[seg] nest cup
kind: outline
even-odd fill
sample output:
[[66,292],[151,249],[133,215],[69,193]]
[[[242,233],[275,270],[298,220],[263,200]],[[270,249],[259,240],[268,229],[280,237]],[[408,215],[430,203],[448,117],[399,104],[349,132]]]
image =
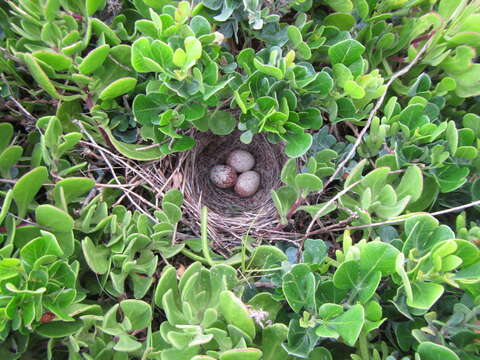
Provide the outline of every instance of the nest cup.
[[[218,136],[208,133],[197,133],[195,136],[197,144],[194,148],[184,154],[181,169],[184,183],[185,209],[192,221],[191,226],[198,231],[200,211],[203,206],[207,206],[209,210],[208,221],[209,236],[218,241],[239,239],[247,233],[254,237],[272,237],[272,232],[279,233],[275,229],[278,224],[277,219],[277,213],[271,198],[271,190],[281,186],[280,175],[282,167],[286,160],[281,145],[270,144],[263,135],[255,135],[250,144],[245,144],[240,141],[240,132],[236,131],[226,136]],[[227,157],[232,151],[239,149],[246,150],[255,157],[255,165],[253,169],[259,173],[261,179],[259,189],[252,197],[242,198],[235,193],[233,188],[221,189],[215,186],[210,179],[210,171],[213,166],[226,163]]]

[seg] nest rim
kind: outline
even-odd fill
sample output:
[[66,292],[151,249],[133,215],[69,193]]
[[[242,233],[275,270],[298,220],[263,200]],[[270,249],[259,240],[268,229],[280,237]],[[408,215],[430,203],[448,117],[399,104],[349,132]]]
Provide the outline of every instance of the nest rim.
[[[189,228],[196,234],[200,233],[200,219],[202,207],[206,206],[208,210],[208,234],[214,241],[219,242],[229,241],[238,244],[245,235],[257,238],[272,240],[284,240],[288,235],[281,230],[277,211],[271,196],[271,191],[281,186],[280,174],[283,166],[287,159],[284,153],[282,144],[273,144],[268,141],[265,135],[261,134],[254,135],[250,144],[245,144],[240,141],[240,131],[236,130],[228,135],[215,135],[209,132],[193,132],[191,136],[195,138],[196,144],[193,148],[183,153],[172,154],[154,163],[156,167],[163,167],[162,173],[166,173],[164,164],[172,165],[171,157],[177,157],[177,163],[175,169],[171,169],[170,179],[177,172],[177,177],[181,177],[181,185],[168,184],[169,180],[163,177],[160,185],[166,190],[179,185],[184,195],[184,219]],[[243,199],[233,192],[233,188],[225,189],[218,188],[211,182],[209,174],[211,168],[215,165],[225,164],[228,154],[237,148],[248,151],[255,157],[255,165],[253,169],[259,173],[261,178],[261,183],[259,188],[253,196]]]

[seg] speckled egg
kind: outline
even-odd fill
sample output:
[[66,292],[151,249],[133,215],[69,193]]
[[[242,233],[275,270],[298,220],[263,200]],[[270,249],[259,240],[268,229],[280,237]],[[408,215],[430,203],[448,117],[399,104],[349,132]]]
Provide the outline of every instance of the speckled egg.
[[259,187],[260,183],[260,175],[255,171],[247,171],[239,175],[234,189],[237,194],[241,197],[245,198],[254,195],[257,191]]
[[225,165],[216,165],[211,169],[210,174],[210,178],[213,183],[218,187],[224,189],[232,187],[236,184],[237,179],[237,175],[235,171],[231,166]]
[[231,152],[228,157],[226,163],[237,171],[237,172],[242,173],[251,170],[255,164],[255,160],[252,154],[244,150],[237,149]]

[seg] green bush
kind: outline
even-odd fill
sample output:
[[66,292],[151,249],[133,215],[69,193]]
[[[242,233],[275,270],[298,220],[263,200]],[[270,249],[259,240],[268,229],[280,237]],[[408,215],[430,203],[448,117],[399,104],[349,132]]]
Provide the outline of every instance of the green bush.
[[[477,53],[480,48],[480,6],[477,1],[443,0],[378,1],[364,0],[193,0],[12,0],[0,3],[0,354],[6,359],[95,360],[202,359],[238,360],[335,359],[372,360],[472,360],[480,358],[480,216],[480,68]],[[269,189],[280,222],[270,237],[253,238],[250,233],[241,234],[234,243],[221,242],[211,230],[208,209],[199,205],[199,232],[185,209],[191,205],[173,175],[161,189],[147,180],[164,167],[145,163],[146,174],[138,174],[133,164],[163,160],[179,165],[195,145],[198,131],[221,137],[235,132],[247,146],[255,136],[263,136],[272,144],[278,144],[288,159],[282,168],[279,188]]]

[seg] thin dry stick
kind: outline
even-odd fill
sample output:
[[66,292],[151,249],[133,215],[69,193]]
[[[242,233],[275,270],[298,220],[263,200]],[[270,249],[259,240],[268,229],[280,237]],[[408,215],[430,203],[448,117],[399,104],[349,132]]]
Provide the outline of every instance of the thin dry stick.
[[[13,96],[9,95],[8,97],[16,106],[23,115],[30,121],[36,122],[36,119],[20,102],[16,100]],[[7,80],[4,74],[2,73],[1,72],[1,77],[3,81],[6,84],[8,84]]]
[[404,218],[391,220],[369,224],[360,225],[356,226],[348,226],[341,228],[331,229],[331,231],[355,230],[386,225],[395,224],[399,224],[405,221],[414,216],[423,214],[427,214],[435,217],[441,215],[453,212],[457,212],[473,206],[480,206],[480,200],[479,200],[463,205],[443,210],[431,213],[422,212],[407,214],[411,216],[405,216]]
[[374,107],[370,113],[366,124],[358,135],[356,140],[351,150],[344,159],[339,165],[336,170],[325,183],[320,193],[321,195],[330,183],[334,180],[342,170],[355,154],[356,150],[361,143],[365,134],[369,128],[377,112],[383,103],[385,99],[388,90],[393,82],[400,77],[410,71],[412,67],[416,64],[428,48],[432,41],[431,37],[424,45],[410,64],[393,74],[387,83],[385,91],[382,95],[377,101]]
[[[148,184],[159,193],[161,193],[160,189],[146,176],[139,172],[129,164],[116,154],[110,151],[99,145],[95,142],[90,142],[81,140],[80,143],[89,146],[96,148],[98,150],[111,156],[119,163],[123,165],[125,167],[138,174],[138,176]],[[110,171],[112,168],[114,167],[110,167]]]
[[[316,231],[312,232],[311,230],[314,225],[316,221],[320,216],[320,214],[324,211],[334,202],[357,185],[361,183],[365,178],[365,177],[351,184],[340,192],[338,193],[323,206],[315,215],[309,225],[303,238],[304,239],[313,234],[318,233],[324,232],[325,228],[319,229],[322,231]],[[399,170],[390,171],[389,174],[395,174],[402,173],[406,170],[401,169]],[[327,227],[332,229],[332,226]],[[350,217],[353,219],[353,215]]]
[[[385,92],[382,95],[377,101],[374,107],[370,113],[366,124],[360,133],[352,148],[343,161],[339,165],[336,170],[326,182],[320,192],[321,195],[327,187],[337,176],[354,155],[363,138],[381,105],[382,105],[388,90],[391,85],[396,79],[410,71],[412,67],[416,64],[432,42],[432,38],[430,38],[424,45],[410,64],[400,70],[394,74],[392,76],[387,83]],[[317,220],[325,209],[353,186],[350,186],[342,191],[329,201],[316,213],[307,229],[306,234],[310,233],[312,228]]]
[[[126,191],[125,194],[134,207],[142,213],[144,214],[150,219],[155,222],[158,221],[153,216],[144,210],[132,199],[130,193],[139,197],[141,201],[147,201],[137,194],[127,189],[123,189]],[[109,168],[111,173],[118,185],[122,185],[115,172],[110,162],[104,152],[103,148],[97,146],[103,159]],[[81,130],[89,139],[91,143],[96,144],[95,140],[93,138],[86,130],[83,125],[80,121],[76,120],[75,123],[79,126]],[[155,207],[153,204],[149,203],[150,206]]]
[[324,211],[332,204],[342,196],[352,189],[353,188],[362,182],[365,178],[363,178],[351,184],[347,187],[338,193],[332,198],[322,206],[312,219],[312,220],[309,225],[304,236],[305,239],[310,233],[311,235],[311,230],[319,216]]

